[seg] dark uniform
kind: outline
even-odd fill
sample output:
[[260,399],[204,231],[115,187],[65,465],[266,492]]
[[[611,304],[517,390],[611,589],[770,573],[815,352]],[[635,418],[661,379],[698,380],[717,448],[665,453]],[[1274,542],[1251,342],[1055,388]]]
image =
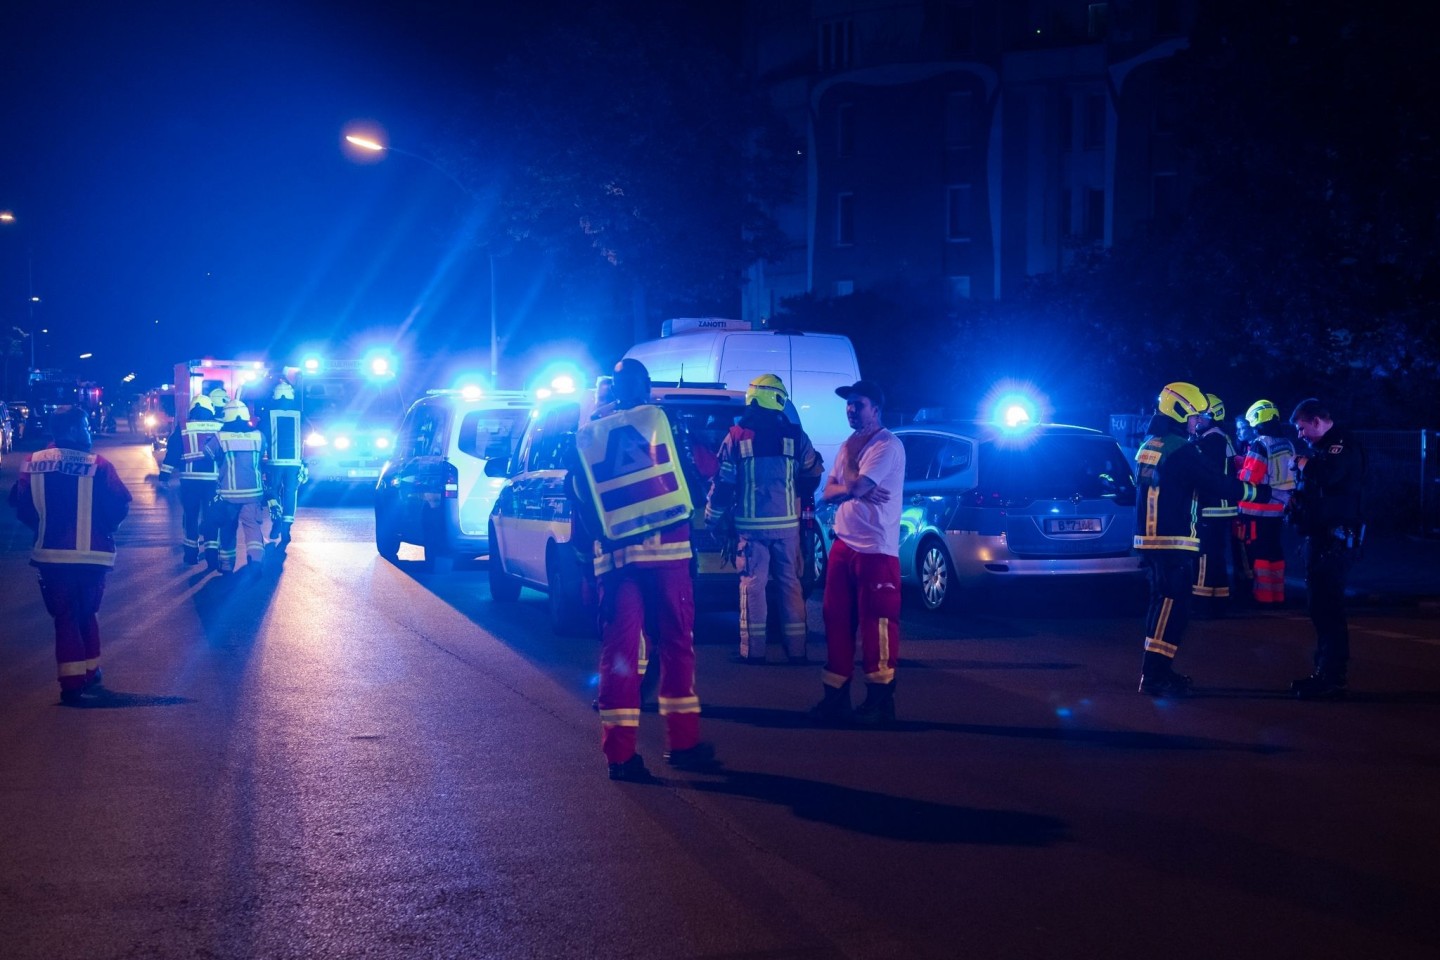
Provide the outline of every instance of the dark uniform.
[[279,552],[283,555],[291,540],[291,529],[295,519],[302,467],[301,415],[292,389],[287,382],[277,386],[262,414],[261,428],[266,440],[268,455],[263,467],[272,509],[271,539],[278,545]]
[[[1202,493],[1199,522],[1200,552],[1196,575],[1192,590],[1203,616],[1217,617],[1223,615],[1228,603],[1230,591],[1226,557],[1230,545],[1232,526],[1239,513],[1237,504],[1226,496]],[[1226,478],[1233,477],[1235,452],[1230,439],[1217,422],[1213,424],[1197,437],[1196,443],[1203,459],[1214,470]]]
[[1344,428],[1334,425],[1312,445],[1312,452],[1301,469],[1299,485],[1290,514],[1291,521],[1306,540],[1308,612],[1317,633],[1312,675],[1292,685],[1292,691],[1303,698],[1343,696],[1348,680],[1349,638],[1344,599],[1349,572],[1358,554],[1364,535],[1362,491],[1367,468],[1367,457],[1357,438]]
[[172,475],[179,475],[182,512],[182,537],[183,559],[186,564],[197,563],[210,548],[212,541],[218,541],[218,525],[214,521],[214,511],[209,507],[216,498],[218,471],[215,461],[204,449],[207,439],[219,432],[221,425],[207,397],[202,404],[198,399],[190,409],[183,425],[178,423],[169,439],[164,463],[160,473],[160,481],[167,484]]

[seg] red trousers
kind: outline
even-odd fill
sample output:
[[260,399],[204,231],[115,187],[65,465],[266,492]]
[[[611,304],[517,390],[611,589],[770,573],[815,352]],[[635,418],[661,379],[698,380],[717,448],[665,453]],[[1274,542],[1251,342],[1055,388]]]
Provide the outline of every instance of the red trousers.
[[54,619],[56,656],[59,682],[63,691],[83,689],[99,668],[100,640],[97,615],[103,595],[105,578],[109,568],[92,564],[66,564],[40,563],[40,588],[45,607]]
[[832,545],[827,562],[823,609],[827,643],[827,661],[822,677],[826,685],[838,688],[851,679],[854,670],[856,636],[858,628],[862,657],[862,665],[867,682],[883,684],[894,680],[900,645],[899,621],[901,606],[899,557],[880,554],[859,553],[837,538]]
[[645,639],[658,654],[660,668],[659,709],[665,724],[667,749],[685,750],[699,743],[699,700],[695,693],[694,600],[688,560],[648,564],[630,564],[598,577],[599,612],[602,646],[599,676],[599,711],[602,724],[602,750],[608,762],[623,763],[636,753],[641,706],[642,648]]

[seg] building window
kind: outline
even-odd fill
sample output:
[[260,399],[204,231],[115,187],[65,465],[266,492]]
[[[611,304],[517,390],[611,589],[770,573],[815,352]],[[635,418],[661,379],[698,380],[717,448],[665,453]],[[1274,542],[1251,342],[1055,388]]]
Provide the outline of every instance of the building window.
[[956,148],[967,147],[973,145],[973,95],[969,92],[950,92],[946,99],[945,130],[947,147]]
[[818,63],[820,71],[833,71],[849,69],[853,63],[854,45],[854,34],[853,21],[847,20],[826,21],[819,25],[818,52]]
[[947,240],[956,241],[968,240],[972,237],[971,184],[948,186],[947,191]]
[[1089,38],[1093,40],[1101,40],[1106,37],[1108,30],[1108,3],[1090,3],[1087,9],[1087,30]]
[[1084,139],[1084,150],[1103,149],[1105,143],[1106,119],[1106,103],[1104,94],[1095,93],[1085,96]]
[[837,155],[841,157],[852,157],[854,153],[854,104],[846,103],[841,105],[837,108],[836,119],[836,139]]
[[834,296],[839,297],[848,296],[854,293],[854,280],[840,280],[834,282]]
[[1086,192],[1086,218],[1085,225],[1087,238],[1096,241],[1103,241],[1105,229],[1105,193],[1103,189],[1088,188]]
[[836,213],[836,245],[853,245],[855,241],[854,218],[854,193],[845,192],[838,195]]
[[1152,217],[1158,223],[1172,223],[1181,213],[1178,186],[1178,176],[1173,172],[1155,174],[1152,178]]
[[957,310],[963,302],[971,298],[971,278],[967,275],[951,276],[947,277],[948,289],[948,301],[951,311]]
[[945,6],[945,53],[952,56],[973,54],[975,45],[975,17],[973,4],[964,0],[952,0]]

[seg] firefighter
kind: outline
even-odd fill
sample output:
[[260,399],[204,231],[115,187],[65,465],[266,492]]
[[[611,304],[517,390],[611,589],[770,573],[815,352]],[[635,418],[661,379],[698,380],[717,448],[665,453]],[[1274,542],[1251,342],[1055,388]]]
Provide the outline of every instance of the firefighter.
[[1244,503],[1268,501],[1270,488],[1225,476],[1206,461],[1198,446],[1188,441],[1205,424],[1209,401],[1204,393],[1191,383],[1173,382],[1162,389],[1144,442],[1137,453],[1137,515],[1134,547],[1142,553],[1150,584],[1150,602],[1146,617],[1140,692],[1155,697],[1185,696],[1193,685],[1190,677],[1177,673],[1172,667],[1188,621],[1189,596],[1201,543],[1198,528],[1200,497]]
[[641,633],[658,651],[660,667],[659,710],[665,726],[667,764],[684,769],[704,769],[714,766],[714,747],[700,740],[699,701],[695,691],[694,608],[689,517],[693,507],[665,412],[650,404],[650,377],[643,363],[627,357],[615,366],[611,402],[578,430],[566,486],[572,509],[572,543],[588,554],[597,582],[601,644],[598,705],[602,727],[601,745],[611,780],[642,782],[650,778],[637,746],[641,701]]
[[30,563],[38,569],[42,599],[55,624],[55,648],[62,703],[81,704],[84,691],[101,683],[100,640],[97,615],[103,594],[106,575],[113,566],[116,552],[114,532],[128,512],[131,495],[108,460],[91,452],[92,439],[87,415],[82,409],[72,408],[51,417],[52,446],[28,456],[8,497],[20,520],[36,532]]
[[[1230,584],[1227,561],[1233,525],[1238,515],[1238,506],[1226,497],[1202,493],[1199,525],[1200,547],[1196,576],[1192,588],[1193,602],[1201,616],[1214,618],[1223,616],[1228,605]],[[1235,475],[1234,447],[1224,430],[1225,412],[1223,401],[1216,394],[1206,393],[1209,406],[1195,440],[1204,460],[1217,472],[1226,477]]]
[[789,663],[806,663],[806,609],[800,579],[800,504],[812,502],[824,469],[822,461],[803,429],[784,414],[788,394],[780,376],[765,373],[749,383],[745,413],[727,434],[718,452],[719,466],[708,497],[705,521],[734,531],[736,560],[740,575],[739,629],[740,647],[737,662],[759,664],[767,663],[768,584],[773,577],[781,609],[784,640]]
[[1239,508],[1253,573],[1253,600],[1260,605],[1281,605],[1284,601],[1285,559],[1283,537],[1285,505],[1297,482],[1293,462],[1296,454],[1293,442],[1284,435],[1279,410],[1273,402],[1262,399],[1254,403],[1246,412],[1246,420],[1255,431],[1237,475],[1239,479],[1254,484],[1268,484],[1273,491],[1271,502],[1241,504]]
[[293,386],[282,378],[274,387],[270,402],[265,410],[262,426],[268,449],[268,458],[265,463],[265,477],[272,500],[268,503],[271,513],[271,541],[276,544],[279,554],[283,556],[291,540],[291,530],[295,517],[301,472],[303,467],[300,414]]
[[221,430],[206,439],[203,450],[215,460],[218,471],[217,502],[213,505],[218,515],[219,535],[217,549],[206,551],[207,565],[223,574],[234,573],[238,561],[237,532],[244,538],[248,567],[258,572],[263,558],[264,489],[262,467],[266,446],[263,435],[250,425],[248,407],[240,400],[231,400],[224,407]]
[[1366,453],[1353,433],[1335,424],[1327,405],[1312,397],[1299,403],[1289,419],[1310,451],[1296,459],[1299,480],[1289,514],[1292,523],[1306,540],[1308,611],[1317,635],[1312,674],[1292,683],[1292,692],[1301,699],[1343,699],[1348,685],[1349,639],[1344,599],[1349,571],[1360,554],[1364,539],[1363,490],[1367,469]]
[[206,439],[219,431],[221,423],[207,394],[199,394],[195,398],[183,424],[177,424],[169,439],[159,479],[162,484],[168,484],[172,476],[179,475],[182,513],[182,538],[183,562],[188,565],[199,562],[214,535],[207,508],[215,498],[218,474],[214,459],[204,449]]

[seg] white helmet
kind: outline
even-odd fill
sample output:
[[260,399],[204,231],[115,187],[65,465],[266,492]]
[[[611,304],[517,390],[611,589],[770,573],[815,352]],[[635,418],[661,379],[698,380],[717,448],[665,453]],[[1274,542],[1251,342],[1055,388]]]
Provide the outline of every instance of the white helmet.
[[213,416],[215,412],[214,405],[210,398],[204,394],[199,394],[194,397],[192,406],[197,406],[208,412]]
[[275,386],[272,393],[272,399],[277,400],[294,400],[294,394],[293,386],[288,381],[280,380]]
[[247,422],[250,418],[250,413],[246,404],[239,400],[230,400],[225,405],[223,412],[223,422],[228,423],[239,420]]

